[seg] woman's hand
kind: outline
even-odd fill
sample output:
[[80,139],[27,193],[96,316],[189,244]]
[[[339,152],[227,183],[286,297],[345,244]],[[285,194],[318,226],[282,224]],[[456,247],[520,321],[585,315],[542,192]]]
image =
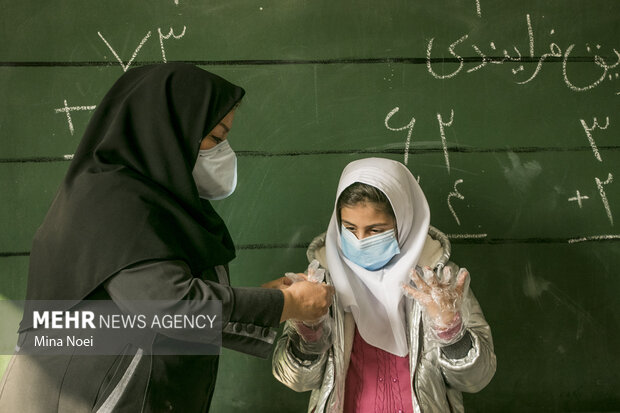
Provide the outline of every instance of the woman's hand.
[[456,278],[456,282],[453,282],[450,267],[444,267],[441,279],[438,279],[430,267],[424,267],[421,275],[417,269],[411,271],[411,278],[415,286],[408,284],[403,284],[402,287],[407,296],[414,299],[423,306],[428,317],[431,321],[435,329],[443,329],[452,328],[456,323],[461,321],[460,314],[460,310],[467,281],[469,280],[469,274],[467,270],[462,267],[459,271]]
[[281,277],[261,285],[262,288],[269,288],[280,289],[284,294],[284,306],[281,318],[281,322],[290,319],[309,322],[318,320],[326,314],[331,303],[334,292],[334,288],[323,283],[313,282],[307,281],[307,276],[303,273],[293,274],[297,280],[295,283],[290,277]]
[[334,287],[321,283],[312,282],[303,280],[293,283],[292,285],[281,290],[284,294],[284,306],[281,318],[281,322],[289,319],[312,322],[320,318],[327,313],[329,308],[332,303],[332,299],[334,292]]

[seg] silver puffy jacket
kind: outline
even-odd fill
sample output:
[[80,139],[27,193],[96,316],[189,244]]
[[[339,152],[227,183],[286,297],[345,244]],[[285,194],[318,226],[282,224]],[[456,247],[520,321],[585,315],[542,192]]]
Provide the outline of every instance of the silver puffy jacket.
[[[488,384],[495,373],[496,361],[490,328],[473,293],[470,289],[464,303],[468,308],[469,316],[465,321],[471,344],[468,352],[464,357],[456,359],[448,358],[442,349],[424,331],[421,308],[413,299],[406,299],[409,351],[413,405],[416,413],[439,412],[463,412],[464,408],[461,392],[477,392]],[[273,357],[273,375],[288,387],[298,392],[312,391],[308,412],[340,413],[343,409],[345,383],[355,326],[352,315],[343,311],[335,294],[331,314],[334,320],[333,343],[329,350],[312,360],[301,360],[292,353],[291,347],[298,338],[295,330],[287,321],[283,333],[276,346]],[[434,268],[450,265],[455,275],[459,268],[449,261],[450,251],[450,242],[444,234],[431,226],[419,265],[427,265]],[[307,251],[309,261],[317,258],[325,268],[325,233],[314,239]],[[331,278],[326,270],[326,281],[331,284]]]

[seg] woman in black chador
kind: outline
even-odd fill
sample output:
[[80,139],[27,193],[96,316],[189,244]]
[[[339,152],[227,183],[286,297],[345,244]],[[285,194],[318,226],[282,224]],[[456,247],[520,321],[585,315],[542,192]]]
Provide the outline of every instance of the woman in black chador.
[[[287,287],[281,279],[265,285],[273,288],[237,288],[229,286],[228,264],[236,255],[229,231],[208,200],[225,198],[236,186],[236,158],[226,139],[236,108],[244,94],[243,89],[195,66],[184,64],[161,64],[133,68],[116,82],[95,111],[67,173],[41,227],[37,230],[31,250],[27,300],[67,300],[64,310],[80,308],[95,300],[111,300],[125,313],[137,312],[132,303],[137,300],[173,300],[177,313],[198,312],[212,300],[222,301],[222,346],[265,358],[270,354],[279,323],[286,318],[314,319],[328,310],[331,289],[308,282]],[[177,337],[155,332],[146,349],[133,342],[120,343],[119,355],[20,355],[20,349],[13,357],[0,384],[0,412],[208,412],[216,379],[218,355],[152,355],[155,347],[171,348],[181,340],[201,342],[200,330],[193,336],[185,330],[185,336]],[[28,335],[36,334],[30,318],[23,317],[18,345],[28,342]]]

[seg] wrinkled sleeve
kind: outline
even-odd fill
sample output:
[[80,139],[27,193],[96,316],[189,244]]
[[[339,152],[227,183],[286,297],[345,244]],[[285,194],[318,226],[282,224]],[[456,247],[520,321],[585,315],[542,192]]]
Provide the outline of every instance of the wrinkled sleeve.
[[[182,261],[170,260],[168,261],[151,261],[129,267],[112,276],[104,283],[104,287],[112,299],[122,311],[129,313],[141,313],[140,301],[149,301],[149,305],[156,305],[157,301],[166,302],[165,312],[172,314],[196,314],[208,307],[210,301],[217,300],[222,303],[222,345],[228,348],[264,358],[268,357],[273,347],[284,303],[284,298],[281,290],[260,288],[234,288],[228,285],[212,281],[207,281],[194,277],[186,263]],[[198,330],[174,330],[157,331],[174,339],[198,342],[203,340],[203,334]]]
[[486,386],[492,378],[496,369],[496,359],[490,327],[485,319],[480,306],[473,293],[470,289],[467,302],[469,317],[466,327],[466,332],[461,341],[448,348],[438,348],[439,354],[439,363],[447,383],[452,387],[463,392],[477,392]]
[[276,345],[272,361],[272,369],[274,377],[283,384],[295,391],[302,392],[317,389],[321,386],[323,380],[324,372],[329,351],[318,355],[305,355],[296,345],[299,341],[296,337],[297,333],[287,320],[282,335]]

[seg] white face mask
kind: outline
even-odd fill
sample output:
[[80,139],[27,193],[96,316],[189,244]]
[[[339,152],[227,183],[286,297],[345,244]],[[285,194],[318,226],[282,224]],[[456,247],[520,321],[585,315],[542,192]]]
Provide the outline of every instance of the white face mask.
[[236,188],[237,180],[237,157],[226,139],[212,148],[199,151],[198,158],[192,173],[198,190],[199,196],[209,200],[217,200],[225,198],[232,194]]

